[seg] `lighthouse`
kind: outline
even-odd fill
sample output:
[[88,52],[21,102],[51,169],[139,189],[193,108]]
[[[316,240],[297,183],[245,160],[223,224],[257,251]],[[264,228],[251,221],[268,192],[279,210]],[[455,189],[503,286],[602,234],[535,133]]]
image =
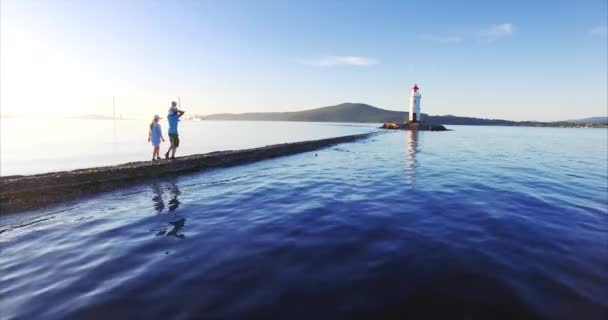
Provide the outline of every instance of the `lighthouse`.
[[403,121],[403,123],[389,122],[384,123],[381,128],[384,129],[394,130],[437,131],[448,131],[443,125],[431,122],[434,120],[432,116],[423,123],[423,119],[420,106],[421,100],[421,96],[418,85],[416,83],[412,89],[410,97],[409,119]]
[[412,91],[410,97],[409,120],[410,123],[414,122],[414,123],[423,121],[422,120],[422,116],[420,110],[420,105],[421,95],[419,91],[419,88],[416,83],[412,89]]

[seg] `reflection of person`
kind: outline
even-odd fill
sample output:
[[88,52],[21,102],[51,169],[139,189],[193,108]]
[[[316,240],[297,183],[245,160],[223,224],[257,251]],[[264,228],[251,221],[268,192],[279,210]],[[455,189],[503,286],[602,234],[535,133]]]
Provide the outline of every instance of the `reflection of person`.
[[167,203],[168,205],[168,211],[171,212],[175,211],[180,205],[179,197],[181,194],[179,187],[173,182],[168,182],[168,185],[164,185],[156,183],[152,183],[152,191],[153,193],[152,200],[154,203],[154,208],[158,213],[162,213],[166,206],[165,203],[165,196],[164,191],[169,190],[170,198]]
[[179,119],[185,112],[177,109],[177,102],[173,101],[168,114],[167,118],[169,125],[168,133],[171,145],[165,155],[165,158],[169,158],[169,154],[171,151],[171,159],[174,159],[176,150],[179,146],[179,141],[180,143],[178,132],[178,125]]
[[180,203],[179,199],[178,198],[180,194],[181,196],[181,192],[178,187],[175,183],[171,183],[170,187],[169,188],[171,196],[171,198],[168,203],[169,205],[169,210],[170,212],[174,211],[179,207]]
[[[174,215],[169,215],[173,221],[168,222],[170,229],[166,226],[158,230],[153,231],[157,231],[156,236],[173,236],[182,239],[186,238],[183,232],[186,220],[187,219],[176,214]],[[164,210],[165,206],[163,186],[153,182],[152,187],[154,207],[159,214]],[[174,182],[168,182],[168,186],[165,186],[168,190],[171,196],[170,200],[168,202],[168,211],[171,212],[175,211],[180,205],[179,196],[181,192],[178,187]]]
[[186,238],[182,231],[185,225],[186,218],[181,218],[177,220],[172,222],[169,222],[170,225],[172,225],[172,229],[165,233],[165,236],[174,236],[178,238],[182,239]]
[[152,186],[152,190],[154,194],[153,198],[152,196],[152,200],[154,203],[154,207],[157,212],[160,213],[164,210],[165,206],[165,204],[163,200],[163,196],[162,187],[155,183]]
[[157,115],[155,115],[151,124],[150,123],[150,128],[149,132],[148,141],[152,143],[153,147],[153,156],[152,161],[160,160],[159,152],[161,140],[164,142],[165,140],[162,135],[162,131],[161,127],[159,123],[160,117]]
[[184,239],[185,237],[182,230],[184,229],[186,219],[182,217],[182,218],[179,219],[168,223],[172,226],[170,231],[166,229],[168,228],[164,228],[160,230],[156,233],[156,236],[174,236],[181,239]]

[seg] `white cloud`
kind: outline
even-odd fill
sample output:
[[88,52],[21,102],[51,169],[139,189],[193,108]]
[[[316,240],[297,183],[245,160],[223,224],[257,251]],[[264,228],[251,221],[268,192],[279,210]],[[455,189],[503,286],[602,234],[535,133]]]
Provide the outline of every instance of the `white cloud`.
[[603,36],[608,35],[608,27],[605,25],[601,25],[596,27],[595,27],[590,30],[590,34],[593,35]]
[[423,34],[425,35],[420,35],[419,38],[423,40],[432,42],[448,44],[451,43],[458,43],[462,42],[462,38],[457,36],[447,36],[433,35]]
[[377,64],[378,62],[377,60],[372,58],[359,56],[328,56],[317,60],[309,61],[305,62],[305,64],[321,67],[337,66],[341,65],[360,66],[369,66]]
[[511,23],[504,23],[502,24],[495,25],[487,29],[481,31],[481,36],[488,41],[492,41],[511,36],[513,34],[514,28]]

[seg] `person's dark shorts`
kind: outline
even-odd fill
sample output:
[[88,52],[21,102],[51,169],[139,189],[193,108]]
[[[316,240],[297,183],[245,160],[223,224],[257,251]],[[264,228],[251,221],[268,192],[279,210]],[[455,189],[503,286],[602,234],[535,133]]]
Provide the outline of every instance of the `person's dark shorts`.
[[177,134],[169,134],[169,138],[171,146],[172,147],[179,147],[180,140],[179,139],[179,135]]

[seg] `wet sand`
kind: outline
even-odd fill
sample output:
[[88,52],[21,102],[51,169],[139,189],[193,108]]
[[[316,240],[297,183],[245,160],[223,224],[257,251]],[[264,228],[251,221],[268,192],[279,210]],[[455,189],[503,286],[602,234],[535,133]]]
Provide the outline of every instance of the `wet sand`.
[[65,201],[76,199],[80,197],[111,190],[120,187],[159,177],[177,175],[212,168],[231,166],[315,150],[341,143],[350,142],[366,138],[375,133],[367,133],[317,140],[273,145],[257,148],[238,150],[221,151],[181,157],[171,160],[132,162],[114,166],[99,167],[34,175],[0,177],[0,214],[16,212],[39,208]]

